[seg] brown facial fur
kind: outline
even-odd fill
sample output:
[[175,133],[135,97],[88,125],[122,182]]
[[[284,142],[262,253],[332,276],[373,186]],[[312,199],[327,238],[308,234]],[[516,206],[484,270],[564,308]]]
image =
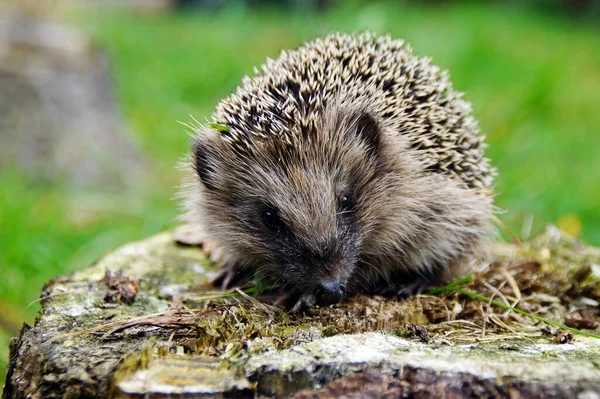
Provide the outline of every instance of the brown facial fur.
[[[298,104],[296,119],[287,119],[264,109],[260,112],[239,110],[229,103],[222,105],[217,114],[222,116],[226,107],[240,114],[256,112],[268,122],[256,122],[256,126],[227,117],[217,121],[231,127],[232,131],[222,132],[201,126],[193,145],[190,176],[185,195],[186,220],[201,224],[209,239],[216,241],[229,262],[265,274],[283,286],[295,303],[305,306],[338,301],[342,297],[321,295],[319,285],[338,279],[344,294],[364,289],[374,292],[402,293],[415,283],[431,282],[447,276],[487,254],[487,237],[490,230],[491,198],[478,189],[485,182],[491,182],[486,159],[481,157],[481,140],[476,136],[461,140],[469,145],[467,152],[476,150],[483,169],[476,172],[472,159],[455,158],[470,168],[464,179],[444,157],[449,156],[447,148],[427,152],[405,131],[415,124],[410,115],[404,117],[406,123],[390,114],[404,115],[383,107],[372,84],[361,92],[340,89],[322,94],[315,106],[301,106],[311,97],[294,99]],[[258,99],[263,95],[246,81],[249,92],[240,95]],[[473,121],[469,118],[460,128],[472,129],[471,135],[476,134]],[[432,75],[445,91],[448,83]],[[460,114],[469,107],[454,105]],[[264,74],[255,79],[266,79]]]

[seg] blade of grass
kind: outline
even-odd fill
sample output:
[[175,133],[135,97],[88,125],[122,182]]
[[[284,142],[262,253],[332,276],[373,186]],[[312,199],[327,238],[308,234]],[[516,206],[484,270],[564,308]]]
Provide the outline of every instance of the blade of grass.
[[426,294],[431,295],[436,295],[444,292],[451,291],[464,286],[470,284],[473,279],[473,275],[468,275],[453,282],[452,282],[445,286],[432,289],[426,292]]

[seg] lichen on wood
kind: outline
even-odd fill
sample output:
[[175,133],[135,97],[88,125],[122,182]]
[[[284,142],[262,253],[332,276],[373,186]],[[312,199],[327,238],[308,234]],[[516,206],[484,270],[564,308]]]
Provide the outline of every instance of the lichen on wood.
[[[327,397],[335,387],[371,389],[375,392],[397,392],[399,396],[420,393],[454,393],[460,384],[473,394],[508,396],[515,390],[541,396],[553,393],[570,398],[588,392],[600,392],[600,341],[573,335],[571,344],[561,333],[543,323],[454,292],[401,299],[359,296],[329,308],[315,307],[293,315],[274,305],[277,292],[249,295],[243,292],[218,293],[208,283],[215,272],[189,226],[116,249],[91,267],[47,282],[42,293],[42,310],[34,327],[24,327],[18,340],[13,341],[7,383],[3,398],[104,397],[110,394],[124,398],[174,394],[191,397],[268,396]],[[474,278],[470,290],[527,311],[559,321],[598,330],[599,311],[600,251],[571,239],[552,227],[536,239],[523,245],[497,244],[494,263],[473,273]],[[361,391],[347,394],[359,397]]]

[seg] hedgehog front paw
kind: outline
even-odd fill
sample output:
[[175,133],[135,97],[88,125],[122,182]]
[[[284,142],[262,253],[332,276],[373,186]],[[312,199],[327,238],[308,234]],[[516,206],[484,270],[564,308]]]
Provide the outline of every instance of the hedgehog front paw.
[[253,277],[253,273],[249,270],[243,268],[233,259],[224,254],[221,246],[216,241],[204,239],[206,236],[198,226],[192,225],[184,225],[177,228],[173,235],[174,241],[179,245],[201,248],[209,260],[217,265],[218,272],[215,278],[211,282],[211,284],[225,290],[237,286],[241,286]]
[[395,295],[400,298],[405,298],[416,295],[419,295],[428,290],[432,285],[432,281],[424,279],[419,279],[410,283],[397,287],[396,290]]
[[376,283],[371,285],[365,290],[368,294],[375,295],[379,295],[387,297],[396,297],[400,299],[404,299],[408,297],[421,294],[434,286],[436,280],[433,278],[418,278],[402,276],[403,277],[397,278],[386,279],[386,281],[380,280]]
[[241,267],[237,262],[230,260],[221,260],[216,264],[219,270],[217,276],[210,282],[214,286],[219,287],[223,290],[227,290],[236,287],[242,286],[254,277],[254,273],[246,268]]
[[314,293],[306,293],[300,296],[294,295],[285,295],[279,298],[275,303],[284,304],[289,311],[291,313],[295,313],[313,306],[318,302]]

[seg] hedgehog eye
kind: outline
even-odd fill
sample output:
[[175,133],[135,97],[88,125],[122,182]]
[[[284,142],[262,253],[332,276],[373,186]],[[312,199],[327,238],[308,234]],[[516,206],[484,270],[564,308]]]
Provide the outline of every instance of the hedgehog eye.
[[350,212],[354,211],[355,207],[355,203],[352,197],[348,194],[341,196],[338,203],[338,206],[341,212]]
[[272,208],[266,208],[263,212],[262,216],[263,222],[267,228],[275,232],[279,232],[284,229],[285,226],[283,221],[276,210]]

